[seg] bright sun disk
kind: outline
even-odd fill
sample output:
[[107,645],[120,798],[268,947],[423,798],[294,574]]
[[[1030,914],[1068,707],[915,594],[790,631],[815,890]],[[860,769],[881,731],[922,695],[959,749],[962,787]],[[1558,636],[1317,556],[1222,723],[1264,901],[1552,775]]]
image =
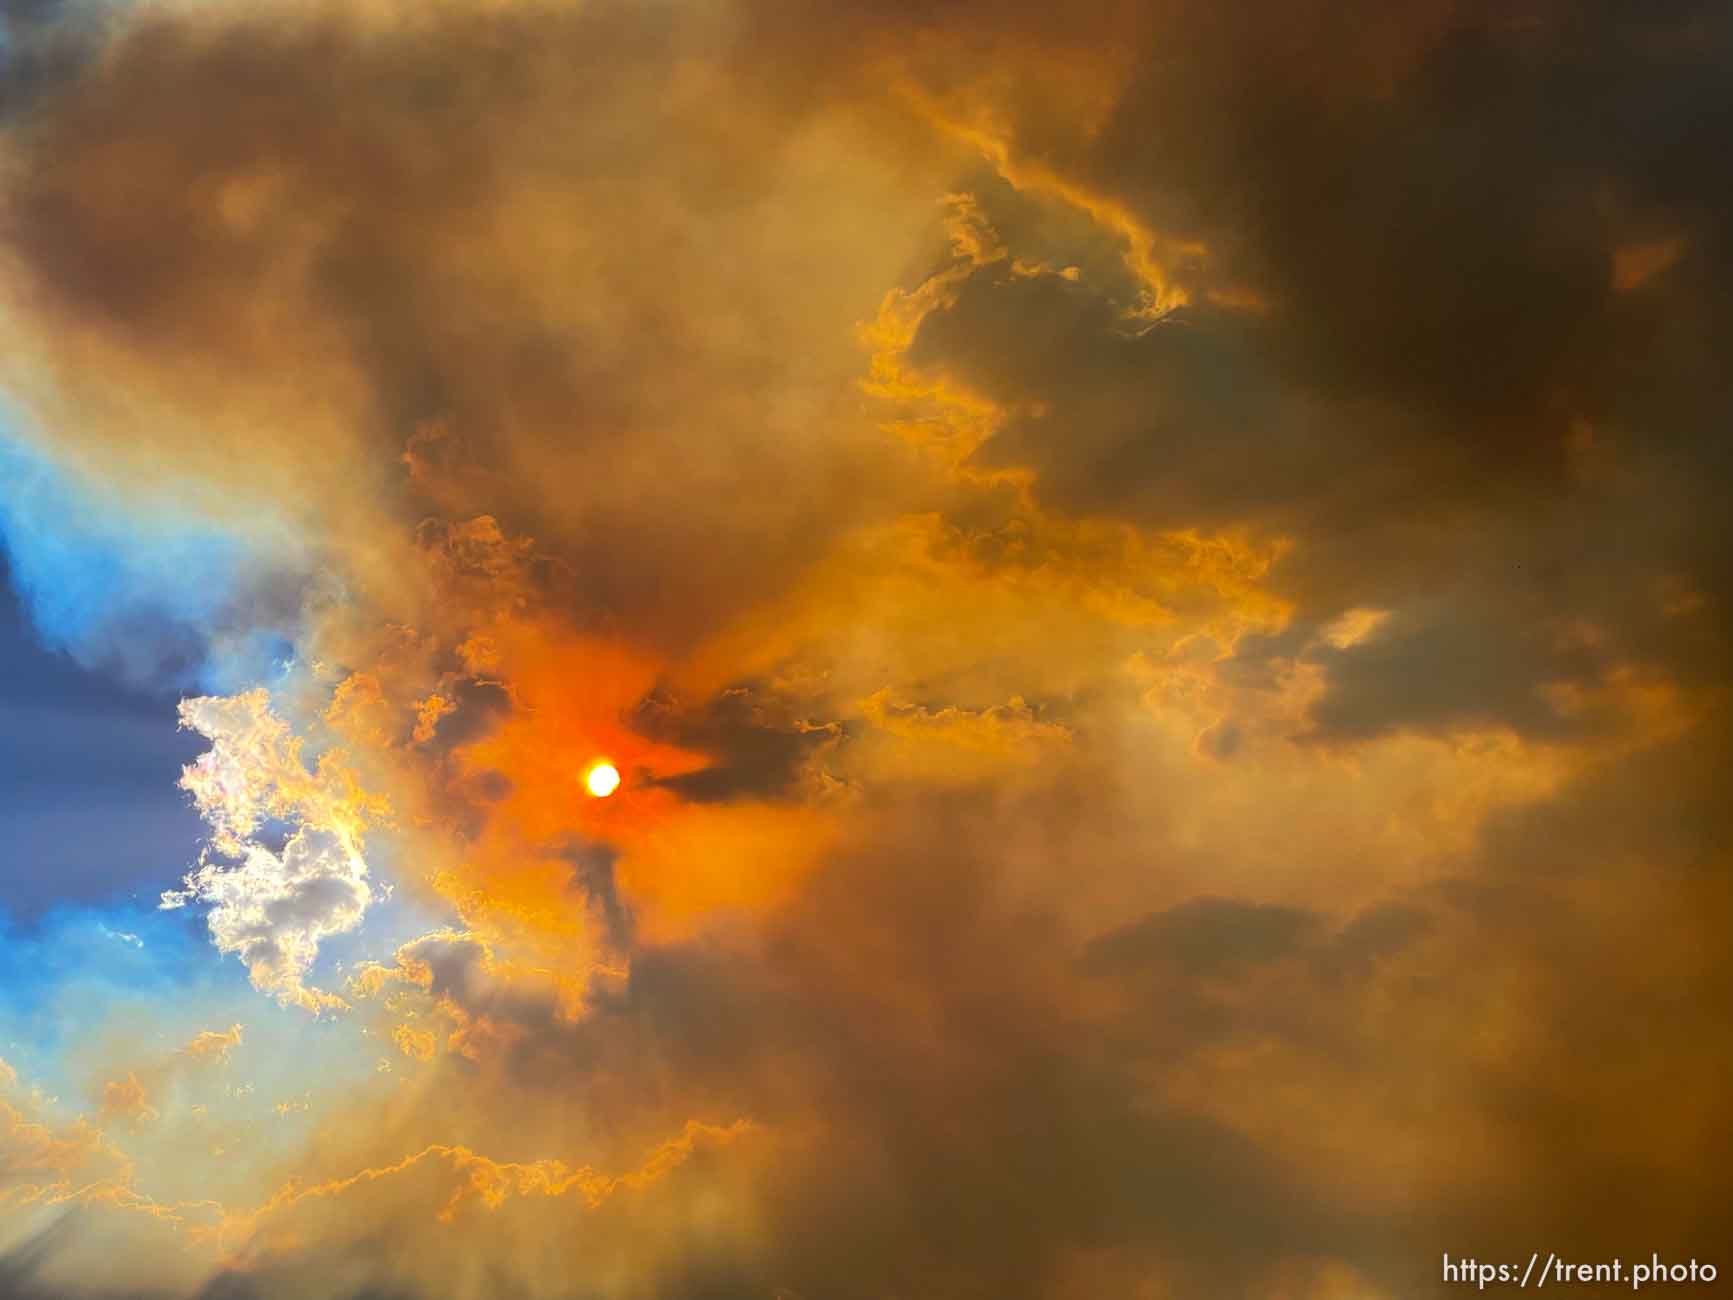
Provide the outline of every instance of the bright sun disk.
[[585,779],[587,788],[593,797],[604,798],[612,794],[620,784],[620,774],[613,765],[604,761],[594,764],[588,771]]

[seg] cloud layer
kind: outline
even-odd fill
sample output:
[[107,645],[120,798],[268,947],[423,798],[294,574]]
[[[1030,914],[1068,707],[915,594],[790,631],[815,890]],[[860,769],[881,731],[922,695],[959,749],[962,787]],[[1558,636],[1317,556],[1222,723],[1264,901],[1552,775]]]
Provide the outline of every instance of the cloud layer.
[[[1714,6],[1120,3],[1077,14],[1019,5],[266,4],[35,6],[8,21],[0,162],[5,386],[18,465],[53,490],[0,493],[5,542],[43,633],[89,664],[187,691],[182,722],[210,745],[181,780],[211,835],[174,902],[202,915],[224,971],[244,962],[258,1015],[200,985],[199,1023],[155,1044],[93,1012],[57,1068],[82,1096],[0,1073],[0,1295],[1092,1300],[1101,1296],[1394,1300],[1439,1291],[1439,1257],[1716,1258],[1728,1226],[1727,812],[1728,454],[1730,25]],[[624,777],[612,798],[589,798],[581,773],[604,758]]]

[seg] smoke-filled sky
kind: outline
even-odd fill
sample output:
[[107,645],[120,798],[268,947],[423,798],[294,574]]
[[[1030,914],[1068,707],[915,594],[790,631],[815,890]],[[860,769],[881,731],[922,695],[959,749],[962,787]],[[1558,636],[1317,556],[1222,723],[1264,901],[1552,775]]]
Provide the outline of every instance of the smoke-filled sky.
[[1733,616],[1733,10],[1710,2],[1026,0],[7,0],[0,24],[0,550],[0,1298],[15,1300],[1401,1300],[1453,1293],[1440,1259],[1705,1262],[1733,1270],[1733,902],[1728,671]]

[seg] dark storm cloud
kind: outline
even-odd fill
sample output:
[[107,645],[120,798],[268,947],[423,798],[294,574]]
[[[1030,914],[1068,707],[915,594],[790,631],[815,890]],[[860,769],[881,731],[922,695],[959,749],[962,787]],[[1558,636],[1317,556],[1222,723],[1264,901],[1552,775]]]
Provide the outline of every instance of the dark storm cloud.
[[[1733,1026],[1724,998],[1702,991],[1725,986],[1729,973],[1725,946],[1715,936],[1730,910],[1724,855],[1730,828],[1725,802],[1710,791],[1728,752],[1727,729],[1718,726],[1595,770],[1553,799],[1493,819],[1482,858],[1444,890],[1434,975],[1411,991],[1418,1025],[1428,1004],[1457,1006],[1520,1028],[1499,1044],[1432,1040],[1432,1068],[1473,1099],[1501,1135],[1508,1173],[1473,1196],[1440,1197],[1414,1235],[1477,1237],[1491,1249],[1520,1249],[1519,1241],[1542,1235],[1562,1251],[1592,1252],[1613,1241],[1630,1242],[1631,1257],[1703,1254],[1703,1242],[1726,1238],[1732,1147],[1714,1099],[1732,1086]],[[1426,1052],[1424,1031],[1395,1050]]]
[[1265,904],[1250,904],[1228,899],[1200,897],[1096,940],[1085,957],[1086,966],[1103,972],[1132,967],[1147,959],[1170,960],[1189,972],[1204,975],[1232,970],[1236,966],[1277,960],[1294,952],[1318,920],[1302,910]]
[[[32,360],[9,380],[45,411],[57,441],[112,476],[192,486],[200,508],[321,518],[332,544],[367,551],[433,512],[458,520],[486,514],[562,561],[575,606],[622,629],[680,640],[811,559],[813,547],[882,491],[886,460],[845,396],[858,356],[847,328],[883,294],[883,273],[844,259],[803,213],[835,195],[835,183],[779,168],[800,121],[762,102],[709,23],[653,8],[467,10],[456,5],[409,17],[351,18],[313,11],[218,18],[151,10],[120,24],[84,72],[58,83],[12,131],[4,214],[9,296],[30,320]],[[687,57],[717,83],[669,86],[664,70]],[[757,395],[780,387],[789,397],[769,411]],[[711,94],[730,97],[726,115],[704,109]],[[257,438],[258,428],[293,428],[292,438]]]
[[1624,323],[1614,284],[1615,250],[1676,222],[1697,230],[1726,184],[1707,167],[1691,177],[1671,162],[1684,149],[1706,159],[1733,106],[1722,71],[1728,54],[1726,17],[1714,6],[1665,6],[1638,13],[1598,4],[1513,13],[1499,6],[1434,13],[1315,3],[1289,21],[1264,21],[1252,10],[1223,15],[1201,7],[1179,17],[1188,55],[1156,65],[1121,102],[1092,159],[1115,192],[1130,193],[1160,229],[1204,239],[1220,261],[1269,296],[1284,350],[1311,389],[1350,397],[1377,396],[1426,414],[1436,434],[1512,472],[1556,470],[1566,420],[1605,409],[1605,365],[1614,344],[1643,343]]
[[[1206,249],[1174,272],[1194,300],[1152,328],[1131,328],[1106,286],[998,269],[979,272],[922,322],[908,359],[1002,403],[1005,423],[974,455],[978,465],[1033,468],[1039,497],[1063,509],[1175,528],[1249,525],[1299,540],[1276,577],[1314,627],[1359,603],[1399,611],[1375,644],[1319,654],[1332,687],[1313,718],[1320,734],[1348,737],[1407,727],[1502,724],[1539,737],[1565,726],[1539,694],[1549,686],[1591,684],[1616,663],[1696,676],[1726,653],[1729,536],[1711,497],[1728,478],[1722,431],[1733,412],[1722,371],[1705,360],[1733,343],[1724,289],[1729,259],[1725,170],[1707,162],[1733,148],[1728,21],[1716,7],[1396,10],[1316,3],[1289,13],[1168,6],[1155,24],[1158,44],[1095,136],[1027,151],[1099,193],[1123,201],[1154,230]],[[1670,580],[1706,598],[1702,618],[1671,618],[1653,592]],[[1597,652],[1548,645],[1574,617],[1606,634]],[[1250,290],[1258,305],[1214,305]]]
[[607,845],[573,845],[564,855],[574,868],[572,885],[600,918],[602,935],[608,944],[621,949],[628,947],[632,939],[632,919],[629,908],[621,896],[615,870],[617,855]]
[[758,685],[741,685],[728,688],[694,708],[668,694],[658,693],[646,698],[629,717],[633,728],[650,739],[703,753],[711,762],[700,771],[663,779],[662,784],[699,803],[754,797],[773,797],[787,794],[806,763],[819,748],[837,742],[844,733],[840,723],[816,723],[794,716],[788,704]]
[[1272,1038],[1309,1052],[1338,1057],[1364,1053],[1368,1046],[1310,1002],[1316,997],[1354,1006],[1380,989],[1387,963],[1400,959],[1438,927],[1437,904],[1391,901],[1366,910],[1340,924],[1307,909],[1202,895],[1098,937],[1082,951],[1077,968],[1088,979],[1119,990],[1127,998],[1122,1015],[1103,1027],[1101,1041],[1129,1062],[1179,1063],[1201,1048]]
[[6,0],[0,7],[0,120],[27,109],[38,92],[65,82],[89,54],[92,34],[101,16],[84,5],[63,0]]
[[[1726,728],[1715,727],[1594,769],[1553,796],[1490,819],[1483,849],[1444,882],[1331,925],[1298,910],[1217,899],[1193,900],[1100,938],[1086,956],[1088,973],[1131,994],[1101,1040],[1156,1069],[1183,1073],[1198,1056],[1261,1064],[1248,1077],[1226,1069],[1209,1084],[1240,1090],[1244,1114],[1277,1115],[1265,1132],[1292,1156],[1338,1125],[1386,1149],[1400,1173],[1376,1199],[1389,1209],[1381,1226],[1349,1247],[1356,1267],[1400,1295],[1433,1293],[1442,1244],[1520,1258],[1541,1238],[1562,1256],[1604,1254],[1618,1241],[1626,1259],[1698,1255],[1726,1233],[1729,1139],[1714,1099],[1726,1093],[1733,1029],[1723,998],[1701,995],[1726,980],[1726,947],[1714,936],[1730,902],[1724,867],[1729,815],[1710,790],[1727,754]],[[1264,1087],[1280,1076],[1297,1090],[1284,1098]]]
[[1418,728],[1506,724],[1538,739],[1595,726],[1594,717],[1572,717],[1542,694],[1542,686],[1595,683],[1606,669],[1605,654],[1583,645],[1558,644],[1558,630],[1499,618],[1501,611],[1469,608],[1443,600],[1434,606],[1404,609],[1367,641],[1342,649],[1326,645],[1309,652],[1308,661],[1321,664],[1329,674],[1330,689],[1310,712],[1319,733],[1332,738],[1362,737],[1400,725]]
[[1043,412],[1016,415],[976,456],[985,466],[1028,466],[1038,473],[1043,498],[1071,512],[1128,514],[1176,525],[1218,525],[1325,490],[1364,431],[1337,423],[1313,428],[1294,397],[1273,385],[1263,323],[1214,309],[1186,313],[1140,335],[1130,333],[1115,304],[1093,290],[1054,275],[971,280],[954,304],[926,318],[908,356],[917,367],[939,364],[971,386],[1007,403],[1044,403]]

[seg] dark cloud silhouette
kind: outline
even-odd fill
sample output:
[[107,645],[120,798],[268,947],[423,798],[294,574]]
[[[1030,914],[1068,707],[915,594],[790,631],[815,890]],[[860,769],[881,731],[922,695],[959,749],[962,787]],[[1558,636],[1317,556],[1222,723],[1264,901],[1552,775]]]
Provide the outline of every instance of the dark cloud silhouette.
[[641,702],[632,715],[633,726],[652,739],[692,749],[709,756],[710,764],[698,771],[663,779],[663,784],[700,803],[787,793],[814,752],[841,739],[844,730],[839,723],[821,723],[793,716],[789,706],[755,685],[730,686],[697,707],[683,706],[677,698],[655,693]]

